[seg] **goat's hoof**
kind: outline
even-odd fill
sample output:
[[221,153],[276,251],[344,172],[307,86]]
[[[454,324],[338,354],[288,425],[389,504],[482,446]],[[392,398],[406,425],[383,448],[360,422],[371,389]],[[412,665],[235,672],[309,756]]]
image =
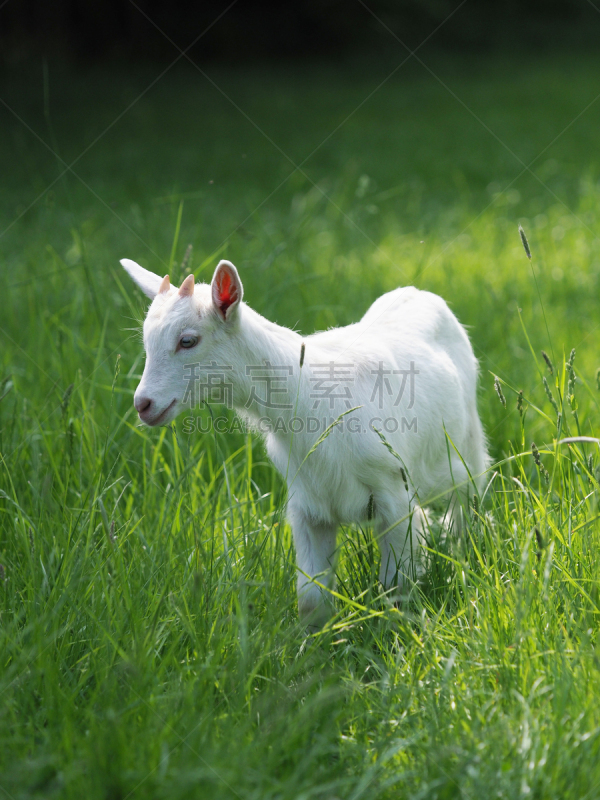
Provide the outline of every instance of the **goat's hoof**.
[[299,621],[304,624],[309,633],[318,633],[327,623],[333,614],[334,609],[332,605],[328,603],[321,603],[316,606],[307,604],[299,604]]

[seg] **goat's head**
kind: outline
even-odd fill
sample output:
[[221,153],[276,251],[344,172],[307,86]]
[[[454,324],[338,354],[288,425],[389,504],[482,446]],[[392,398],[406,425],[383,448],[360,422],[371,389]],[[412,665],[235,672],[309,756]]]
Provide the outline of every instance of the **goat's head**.
[[194,275],[189,275],[178,289],[170,284],[168,275],[162,278],[128,259],[122,259],[121,264],[135,282],[152,301],[143,326],[143,333],[146,361],[143,374],[134,396],[134,405],[142,421],[151,426],[169,424],[184,407],[183,401],[191,379],[201,377],[196,369],[186,376],[186,365],[205,365],[218,360],[228,350],[227,343],[236,327],[238,308],[243,296],[243,288],[235,266],[227,261],[221,261],[216,268],[211,284],[194,284]]

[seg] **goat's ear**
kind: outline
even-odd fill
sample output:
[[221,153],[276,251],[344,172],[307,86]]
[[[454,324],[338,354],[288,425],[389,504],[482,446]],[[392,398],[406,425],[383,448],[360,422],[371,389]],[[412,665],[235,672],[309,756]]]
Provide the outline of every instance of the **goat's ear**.
[[122,259],[120,263],[140,289],[152,300],[160,292],[163,287],[163,283],[164,279],[157,275],[145,269],[130,259]]
[[221,260],[216,269],[211,283],[212,299],[216,310],[222,320],[227,321],[231,319],[243,297],[243,288],[237,271],[234,265],[230,261]]

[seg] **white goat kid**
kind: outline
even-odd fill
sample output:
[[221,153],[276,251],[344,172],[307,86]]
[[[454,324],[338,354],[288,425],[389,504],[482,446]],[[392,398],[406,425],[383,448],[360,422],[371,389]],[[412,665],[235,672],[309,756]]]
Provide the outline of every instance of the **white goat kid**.
[[[288,483],[288,510],[297,555],[299,615],[310,625],[322,625],[330,614],[329,594],[318,585],[333,586],[338,524],[373,520],[381,553],[380,580],[386,588],[399,587],[421,572],[426,519],[419,502],[449,493],[452,522],[457,528],[474,483],[479,486],[487,463],[485,440],[476,405],[477,363],[465,331],[440,296],[410,287],[397,289],[377,299],[359,323],[302,337],[296,332],[269,322],[242,302],[243,288],[236,268],[228,261],[218,263],[211,285],[195,284],[190,274],[178,290],[164,279],[125,259],[120,262],[152,302],[144,324],[145,368],[133,401],[141,420],[151,426],[169,424],[186,406],[190,385],[189,364],[193,362],[198,385],[209,385],[216,372],[230,382],[233,405],[240,415],[263,433],[270,458]],[[311,453],[310,451],[335,419],[338,423]]]

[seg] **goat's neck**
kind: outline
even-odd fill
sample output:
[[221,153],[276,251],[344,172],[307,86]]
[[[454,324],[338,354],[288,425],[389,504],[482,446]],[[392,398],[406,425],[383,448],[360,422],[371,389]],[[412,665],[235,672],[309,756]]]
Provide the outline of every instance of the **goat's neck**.
[[[298,333],[269,321],[244,304],[240,309],[239,329],[233,343],[236,352],[232,352],[232,361],[234,368],[234,388],[233,392],[234,406],[241,411],[260,417],[292,416],[293,408],[282,408],[278,406],[293,406],[297,392],[302,338]],[[276,380],[280,392],[271,392],[270,403],[265,405],[261,400],[269,399],[267,387],[263,377],[267,375]],[[264,365],[272,365],[273,369],[269,369]]]

